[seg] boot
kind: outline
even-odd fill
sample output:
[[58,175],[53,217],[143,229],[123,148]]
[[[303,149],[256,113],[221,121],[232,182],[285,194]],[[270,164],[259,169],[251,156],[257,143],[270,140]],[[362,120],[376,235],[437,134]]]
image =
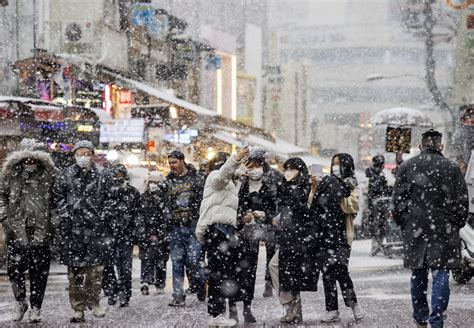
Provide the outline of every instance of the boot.
[[270,281],[267,281],[265,285],[265,289],[263,295],[263,297],[272,297],[273,295],[273,290],[272,285]]
[[85,322],[84,311],[74,311],[74,312],[71,318],[70,317],[70,322],[74,323]]
[[285,316],[281,317],[280,322],[283,323],[287,323],[291,324],[300,323],[302,322],[302,316],[301,299],[298,295],[294,300],[289,303],[284,305],[286,312]]
[[144,295],[149,295],[149,284],[147,283],[143,283],[140,289],[143,296]]
[[244,308],[243,312],[244,322],[247,323],[256,323],[256,319],[252,313],[251,309],[251,305],[249,304],[244,304]]
[[230,319],[234,320],[237,324],[239,322],[238,315],[238,313],[236,305],[230,305],[229,308],[229,319]]

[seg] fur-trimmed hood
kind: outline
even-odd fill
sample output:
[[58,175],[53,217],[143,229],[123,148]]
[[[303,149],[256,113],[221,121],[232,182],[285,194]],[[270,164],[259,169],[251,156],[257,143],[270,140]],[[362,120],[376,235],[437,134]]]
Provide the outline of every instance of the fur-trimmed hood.
[[18,164],[22,161],[26,159],[33,159],[39,161],[43,166],[46,172],[52,175],[57,175],[60,171],[56,167],[49,153],[43,151],[23,150],[13,152],[9,155],[7,157],[2,167],[2,175],[7,176],[12,175],[17,170]]

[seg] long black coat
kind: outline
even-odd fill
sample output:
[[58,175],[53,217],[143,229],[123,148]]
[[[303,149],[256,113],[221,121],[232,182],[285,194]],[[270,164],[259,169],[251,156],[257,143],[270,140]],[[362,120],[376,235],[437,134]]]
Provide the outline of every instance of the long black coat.
[[[169,243],[170,221],[170,217],[166,208],[164,200],[165,196],[165,191],[162,185],[157,185],[157,187],[152,190],[148,188],[143,195],[144,211],[143,218],[139,226],[140,256],[140,260],[148,259],[153,260],[160,256],[163,248],[168,248]],[[149,238],[152,236],[156,236],[157,240],[153,241]]]
[[342,199],[350,195],[350,185],[333,175],[323,177],[319,184],[312,203],[311,210],[312,214],[317,222],[318,230],[318,235],[320,250],[318,261],[321,265],[325,266],[336,261],[343,264],[348,265],[348,260],[350,251],[347,243],[346,228],[346,216],[343,212],[341,206]]
[[279,246],[279,272],[280,290],[285,291],[316,291],[319,274],[317,263],[318,248],[316,236],[317,235],[316,226],[307,205],[309,194],[309,186],[299,177],[290,182],[283,181],[279,188],[278,192],[280,215],[280,224],[277,233],[277,239]]
[[405,256],[404,263],[407,268],[415,269],[427,267],[432,268],[455,268],[460,264],[459,243],[459,229],[465,225],[468,217],[468,200],[467,187],[461,172],[455,164],[444,157],[441,153],[434,150],[423,150],[420,154],[404,162],[399,168],[394,189],[393,199],[394,217],[397,224],[401,226],[403,232]]
[[59,219],[58,235],[59,250],[61,263],[73,267],[84,267],[102,265],[106,259],[107,252],[113,245],[113,231],[112,208],[113,200],[110,193],[112,180],[108,172],[99,168],[95,164],[88,170],[84,170],[75,164],[64,170],[56,181],[53,190],[57,214]]

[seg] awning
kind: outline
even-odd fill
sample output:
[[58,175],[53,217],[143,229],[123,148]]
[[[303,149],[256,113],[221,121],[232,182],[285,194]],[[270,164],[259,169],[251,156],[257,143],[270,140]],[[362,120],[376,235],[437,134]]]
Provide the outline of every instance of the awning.
[[141,82],[124,77],[118,74],[108,73],[123,81],[150,95],[151,95],[164,101],[189,110],[201,115],[214,116],[218,115],[216,112],[192,103],[186,101],[178,98],[170,94],[163,90],[153,87]]

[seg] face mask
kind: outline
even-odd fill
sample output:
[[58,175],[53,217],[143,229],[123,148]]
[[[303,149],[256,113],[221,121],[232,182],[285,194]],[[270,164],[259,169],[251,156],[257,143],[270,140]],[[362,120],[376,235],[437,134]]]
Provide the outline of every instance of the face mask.
[[332,171],[333,175],[334,175],[339,178],[341,177],[341,172],[340,167],[339,165],[335,165],[332,167]]
[[247,174],[249,178],[250,179],[256,181],[261,179],[263,175],[263,168],[258,168],[247,171]]
[[288,170],[285,170],[284,172],[284,176],[286,181],[290,181],[294,179],[299,173],[299,171],[297,170],[292,169]]
[[91,166],[91,157],[85,156],[76,156],[75,158],[77,165],[81,168],[87,168]]
[[36,164],[32,164],[30,165],[24,164],[23,166],[24,170],[29,172],[33,172],[37,169],[37,165]]

